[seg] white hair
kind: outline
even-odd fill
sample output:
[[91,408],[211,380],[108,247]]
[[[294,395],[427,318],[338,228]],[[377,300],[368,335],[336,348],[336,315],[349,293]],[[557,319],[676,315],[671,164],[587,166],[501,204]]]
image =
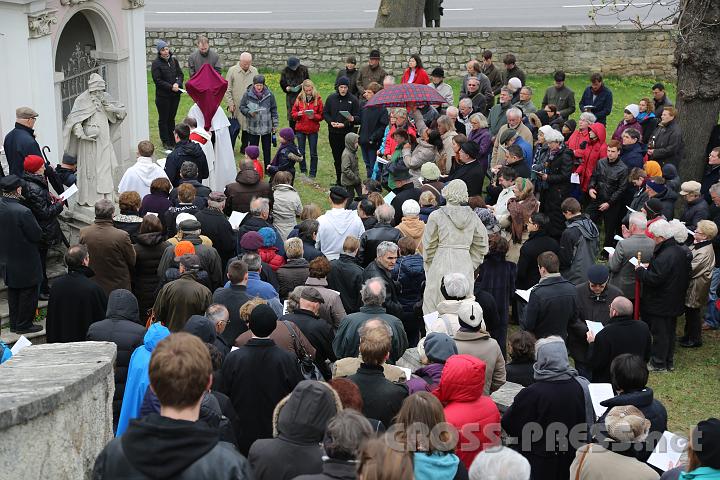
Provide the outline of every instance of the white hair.
[[395,84],[395,78],[391,75],[386,75],[383,79],[383,85],[388,84],[388,85],[392,85]]
[[520,118],[523,116],[522,112],[519,108],[513,107],[509,109],[508,109],[506,113],[506,117],[513,116]]
[[579,119],[579,120],[583,120],[591,124],[596,122],[597,118],[593,113],[589,112],[584,112],[580,114]]
[[[472,101],[470,98],[464,97],[466,98],[462,98],[459,102],[459,106],[466,106],[471,107],[473,106]],[[453,108],[455,107],[451,107],[449,108]]]
[[680,221],[676,219],[673,220],[668,223],[672,229],[673,233],[672,235],[676,242],[680,244],[684,244],[687,239],[689,234],[686,225]]
[[635,225],[639,229],[644,231],[647,227],[647,219],[645,215],[641,212],[632,213],[629,217],[629,225]]
[[452,297],[461,298],[466,298],[470,293],[470,282],[464,274],[460,273],[448,273],[443,278],[443,283],[447,294]]
[[564,141],[564,137],[561,132],[558,131],[553,129],[553,130],[544,135],[545,137],[545,142],[547,143],[556,142],[563,143]]
[[241,60],[245,59],[249,61],[252,61],[252,55],[251,53],[246,51],[246,52],[241,53],[240,58],[239,56],[240,60]]
[[378,206],[375,212],[375,216],[378,221],[382,223],[391,223],[394,219],[395,214],[395,210],[393,206],[388,204],[383,204]]
[[529,480],[531,472],[530,464],[526,458],[508,447],[500,446],[501,447],[487,449],[479,453],[475,458],[469,470],[468,474],[469,480]]
[[383,241],[377,246],[376,253],[376,257],[382,257],[389,253],[398,253],[399,247],[395,243],[388,241]]
[[446,115],[450,115],[452,114],[456,116],[460,113],[459,112],[458,108],[453,106],[449,106],[446,110]]
[[709,193],[711,193],[720,194],[720,182],[713,184],[709,189]]
[[671,224],[662,218],[652,223],[649,228],[650,233],[657,237],[661,237],[665,239],[674,238],[674,227],[670,225]]

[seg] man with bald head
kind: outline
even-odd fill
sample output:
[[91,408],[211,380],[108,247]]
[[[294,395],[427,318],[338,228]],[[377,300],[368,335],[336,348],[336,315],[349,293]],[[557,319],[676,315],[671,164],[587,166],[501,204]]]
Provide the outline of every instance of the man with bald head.
[[228,85],[225,95],[226,103],[234,125],[231,124],[230,130],[232,143],[234,147],[238,135],[242,130],[241,143],[241,154],[245,149],[248,144],[247,120],[240,110],[239,105],[242,98],[252,83],[254,76],[258,75],[258,71],[256,67],[252,66],[252,55],[248,52],[244,52],[240,55],[239,62],[235,65],[231,66],[227,71],[226,78]]
[[637,355],[643,358],[646,363],[650,360],[652,338],[649,328],[645,322],[633,319],[633,303],[627,298],[620,296],[613,300],[609,307],[610,318],[606,326],[596,334],[591,331],[587,331],[587,341],[590,345],[588,353],[588,364],[592,370],[592,383],[611,383],[610,366],[614,358],[625,353]]

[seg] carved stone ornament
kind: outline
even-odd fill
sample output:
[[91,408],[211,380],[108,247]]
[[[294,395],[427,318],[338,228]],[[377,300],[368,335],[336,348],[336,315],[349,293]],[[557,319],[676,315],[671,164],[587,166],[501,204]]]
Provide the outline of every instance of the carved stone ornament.
[[30,38],[39,38],[51,34],[51,25],[58,22],[55,10],[46,9],[42,11],[28,14],[27,16],[28,20],[29,34]]
[[86,2],[90,0],[60,0],[61,5],[66,6],[70,6],[77,5]]
[[140,8],[145,6],[145,0],[124,0],[123,3],[123,9],[130,10]]

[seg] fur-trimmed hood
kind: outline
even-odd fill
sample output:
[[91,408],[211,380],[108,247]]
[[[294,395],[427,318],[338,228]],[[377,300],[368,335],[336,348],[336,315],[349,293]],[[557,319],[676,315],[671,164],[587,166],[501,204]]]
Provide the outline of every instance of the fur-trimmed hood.
[[324,382],[308,380],[304,380],[298,384],[292,392],[277,403],[273,413],[273,436],[299,444],[316,444],[322,441],[327,424],[337,413],[343,409],[340,398],[336,391]]

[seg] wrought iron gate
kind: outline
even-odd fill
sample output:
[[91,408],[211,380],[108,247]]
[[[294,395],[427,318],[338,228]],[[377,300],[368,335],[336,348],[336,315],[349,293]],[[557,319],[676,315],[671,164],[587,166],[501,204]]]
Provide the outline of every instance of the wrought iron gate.
[[64,79],[61,83],[62,109],[62,115],[63,121],[67,118],[77,97],[87,89],[89,76],[93,73],[99,73],[107,83],[106,72],[106,66],[82,49],[79,42],[69,59],[67,64],[63,67]]

